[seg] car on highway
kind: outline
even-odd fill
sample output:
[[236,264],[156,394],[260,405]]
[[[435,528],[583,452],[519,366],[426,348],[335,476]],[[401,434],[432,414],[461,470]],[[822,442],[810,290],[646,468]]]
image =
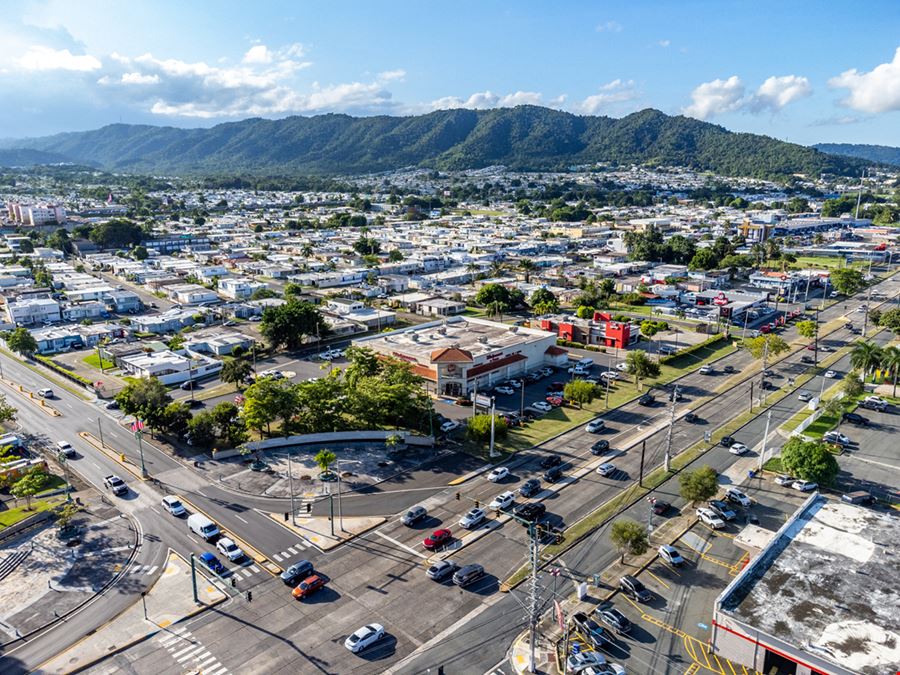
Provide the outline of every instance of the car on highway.
[[423,540],[423,547],[429,550],[434,550],[448,544],[452,537],[451,530],[444,528],[433,531],[434,532]]
[[801,363],[806,364],[814,364],[816,360],[812,357],[807,355],[803,355],[801,358]]
[[373,623],[362,627],[346,638],[344,644],[345,648],[354,653],[358,653],[363,650],[374,644],[383,638],[385,634],[385,630],[383,626],[377,623]]
[[112,491],[114,495],[120,496],[126,494],[128,491],[128,486],[119,476],[112,474],[104,478],[104,483],[107,488]]
[[554,407],[544,401],[538,401],[531,404],[532,408],[541,412],[550,412]]
[[453,420],[449,420],[440,425],[440,431],[445,434],[451,432],[456,429],[460,426],[459,422]]
[[505,395],[511,395],[515,393],[512,387],[503,385],[496,387],[494,391],[498,394]]
[[546,512],[546,507],[543,503],[537,502],[528,502],[516,506],[513,512],[517,517],[530,522],[533,521],[540,520]]
[[818,484],[814,482],[810,481],[802,480],[796,480],[791,484],[791,488],[803,492],[808,492],[816,490],[818,488]]
[[738,442],[734,442],[729,448],[729,453],[736,455],[742,455],[748,452],[749,448],[745,444]]
[[655,399],[653,395],[649,393],[644,393],[638,400],[638,404],[645,406],[650,406],[655,403]]
[[696,510],[696,514],[700,522],[714,529],[720,529],[725,527],[725,522],[714,512],[708,508],[701,507]]
[[709,508],[717,515],[726,521],[730,521],[736,519],[736,513],[728,507],[727,503],[721,500],[710,500],[708,503]]
[[293,589],[292,594],[294,598],[299,600],[308,597],[318,591],[326,585],[325,579],[321,576],[313,574],[305,579]]
[[667,501],[656,499],[652,504],[652,509],[654,514],[659,516],[663,515],[668,512],[672,505]]
[[595,612],[602,622],[609,626],[616,632],[620,634],[628,634],[632,628],[632,624],[628,618],[620,611],[611,607],[604,609],[597,609]]
[[509,476],[510,472],[507,467],[496,467],[489,473],[487,477],[489,481],[494,482],[499,482],[503,480]]
[[314,568],[313,563],[307,560],[301,560],[291,565],[281,573],[280,578],[285,584],[293,586],[299,581],[307,578],[313,574]]
[[604,477],[608,477],[614,474],[618,471],[617,467],[611,463],[603,463],[596,468],[596,473]]
[[836,377],[837,375],[836,371],[832,370],[827,370],[824,375],[825,378],[832,379]]
[[798,395],[798,400],[802,402],[809,402],[812,398],[812,394],[807,391],[800,391]]
[[473,529],[482,523],[486,517],[485,511],[480,508],[474,508],[469,510],[466,514],[464,514],[458,522],[459,526],[465,529]]
[[420,505],[414,505],[407,510],[401,517],[401,523],[407,526],[411,526],[423,519],[427,516],[427,512],[426,508]]
[[725,365],[723,368],[723,372],[727,374],[732,374],[735,372],[735,368],[731,365]]
[[563,473],[562,467],[560,465],[556,465],[546,470],[543,475],[543,481],[550,483],[555,483],[562,477]]
[[684,559],[675,547],[665,544],[659,547],[658,552],[659,557],[663,560],[674,566],[679,566],[684,563]]
[[730,448],[735,442],[734,438],[727,435],[721,438],[719,444],[723,447]]
[[462,588],[467,586],[484,577],[484,568],[478,564],[468,564],[458,569],[453,576],[453,583]]
[[234,562],[243,558],[245,553],[228,537],[221,537],[216,544],[216,549],[223,555],[231,561]]
[[605,439],[601,439],[592,444],[590,450],[592,454],[597,455],[602,454],[606,452],[610,449],[610,445],[609,441]]
[[49,388],[40,388],[37,392],[41,398],[50,399],[54,398],[54,391]]
[[690,423],[697,423],[700,419],[697,414],[692,412],[688,412],[683,418],[685,422]]
[[593,649],[603,649],[611,640],[601,625],[596,621],[592,619],[584,612],[575,612],[572,617],[572,622],[575,630]]
[[678,401],[683,400],[683,396],[678,386],[674,386],[668,395],[668,401]]
[[225,572],[225,567],[213,553],[209,552],[202,552],[199,557],[200,562],[211,572],[215,574],[220,575]]
[[161,503],[164,509],[174,516],[179,517],[186,514],[186,510],[183,504],[177,497],[169,495],[162,498]]
[[458,564],[451,560],[445,559],[436,562],[429,566],[426,572],[427,577],[435,581],[441,581],[454,573],[458,568]]
[[860,426],[869,426],[869,420],[865,417],[854,412],[844,412],[843,415],[843,420],[852,424]]
[[585,430],[589,433],[598,433],[605,428],[605,423],[603,419],[594,419],[586,425]]
[[835,430],[826,432],[823,436],[823,440],[827,442],[834,443],[842,446],[846,446],[851,444],[849,437]]
[[541,468],[549,468],[560,465],[562,461],[561,457],[556,454],[549,454],[542,458],[540,465]]
[[505,491],[493,499],[489,504],[489,508],[493,510],[502,510],[508,508],[513,504],[515,497],[515,493],[511,491]]
[[58,441],[55,443],[58,455],[61,455],[67,459],[75,458],[77,454],[75,450],[68,441]]
[[530,497],[541,491],[541,484],[539,479],[532,478],[525,481],[521,486],[519,490],[519,494],[524,497]]
[[736,488],[732,487],[727,490],[725,494],[725,499],[730,502],[737,504],[744,507],[750,507],[752,503],[751,499],[743,492]]
[[652,594],[638,579],[631,575],[626,575],[620,578],[619,587],[620,591],[634,600],[638,602],[648,602],[653,598]]

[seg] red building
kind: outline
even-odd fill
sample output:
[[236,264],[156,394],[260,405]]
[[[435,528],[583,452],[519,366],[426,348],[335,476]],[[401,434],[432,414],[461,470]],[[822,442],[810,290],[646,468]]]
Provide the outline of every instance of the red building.
[[569,316],[559,318],[553,317],[541,320],[540,327],[544,330],[555,332],[560,339],[574,342],[619,349],[626,348],[640,340],[640,330],[638,325],[626,322],[614,321],[608,313],[596,311],[592,319],[581,319]]

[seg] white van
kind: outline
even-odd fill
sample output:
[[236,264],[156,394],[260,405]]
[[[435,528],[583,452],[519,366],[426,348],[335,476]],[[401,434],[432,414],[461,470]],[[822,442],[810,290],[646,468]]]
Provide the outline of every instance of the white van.
[[216,537],[220,534],[219,528],[215,523],[205,516],[196,512],[188,517],[187,522],[190,530],[199,536],[208,541]]
[[48,388],[42,388],[37,391],[39,396],[46,399],[50,399],[54,398],[54,393],[52,389]]

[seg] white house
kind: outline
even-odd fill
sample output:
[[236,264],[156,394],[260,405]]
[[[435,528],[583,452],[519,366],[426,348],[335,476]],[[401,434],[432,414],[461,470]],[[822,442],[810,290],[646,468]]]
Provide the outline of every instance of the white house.
[[6,312],[8,320],[14,324],[30,325],[37,323],[49,323],[61,321],[60,304],[54,299],[47,297],[24,297],[6,304]]
[[176,352],[167,350],[150,353],[140,353],[123,357],[119,361],[122,368],[133,376],[143,378],[156,377],[163,384],[169,385],[181,383],[192,379],[197,380],[218,373],[222,367],[222,362],[188,350],[180,350]]
[[218,286],[218,291],[220,295],[226,298],[234,300],[242,300],[250,298],[255,291],[259,289],[268,288],[266,283],[251,280],[239,277],[220,279]]

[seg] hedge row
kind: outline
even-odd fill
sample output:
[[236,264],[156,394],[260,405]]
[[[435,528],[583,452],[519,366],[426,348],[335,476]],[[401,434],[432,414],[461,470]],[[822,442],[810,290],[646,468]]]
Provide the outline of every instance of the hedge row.
[[724,334],[719,334],[685,349],[681,350],[674,354],[662,357],[659,363],[667,363],[673,360],[696,352],[704,349],[726,339]]
[[93,382],[86,378],[75,373],[73,373],[60,366],[48,357],[40,355],[35,355],[34,358],[57,373],[92,390],[93,388]]

